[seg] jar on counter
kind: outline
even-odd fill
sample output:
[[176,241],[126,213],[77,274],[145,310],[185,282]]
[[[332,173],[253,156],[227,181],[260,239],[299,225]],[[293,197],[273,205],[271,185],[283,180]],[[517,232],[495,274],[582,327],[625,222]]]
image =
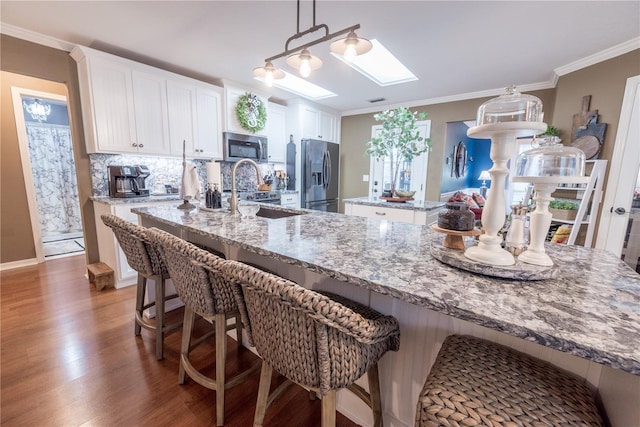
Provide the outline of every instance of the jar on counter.
[[441,228],[450,230],[461,231],[468,231],[474,229],[475,216],[466,202],[448,202],[443,209],[439,212],[437,225]]

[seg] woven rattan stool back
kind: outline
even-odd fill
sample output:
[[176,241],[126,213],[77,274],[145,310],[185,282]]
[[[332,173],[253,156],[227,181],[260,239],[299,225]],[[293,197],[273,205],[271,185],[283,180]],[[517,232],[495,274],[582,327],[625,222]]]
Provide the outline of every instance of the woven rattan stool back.
[[[389,350],[397,351],[399,347],[399,329],[397,320],[390,316],[385,316],[367,307],[334,294],[315,292],[282,278],[236,261],[227,261],[222,269],[237,286],[238,302],[246,327],[258,353],[266,363],[290,380],[309,389],[319,391],[322,397],[341,388],[353,386],[355,381],[375,367],[375,385],[370,384],[370,388],[375,388],[377,402],[373,406],[379,407],[379,392],[377,376],[377,361]],[[262,422],[256,413],[257,425]],[[374,416],[380,424],[381,416]]]
[[162,258],[156,249],[149,241],[147,234],[147,229],[122,219],[114,215],[107,214],[101,216],[103,223],[111,228],[127,259],[128,264],[137,272],[147,277],[156,276],[169,277],[166,267]]

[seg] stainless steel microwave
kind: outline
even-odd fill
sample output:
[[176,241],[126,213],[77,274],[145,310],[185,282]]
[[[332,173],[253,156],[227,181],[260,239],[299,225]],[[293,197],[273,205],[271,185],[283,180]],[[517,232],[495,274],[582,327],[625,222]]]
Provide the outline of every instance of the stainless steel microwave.
[[248,158],[257,162],[268,162],[268,150],[267,139],[268,138],[227,132],[223,132],[223,141],[224,161],[235,162],[244,158]]

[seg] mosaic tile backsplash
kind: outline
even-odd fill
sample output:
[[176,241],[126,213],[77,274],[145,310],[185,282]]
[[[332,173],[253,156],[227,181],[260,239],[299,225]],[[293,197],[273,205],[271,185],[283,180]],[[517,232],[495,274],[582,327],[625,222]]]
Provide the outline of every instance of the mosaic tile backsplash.
[[[94,197],[109,196],[107,165],[134,165],[139,164],[146,165],[150,171],[150,175],[145,182],[152,194],[165,193],[165,185],[180,186],[183,168],[181,158],[173,158],[112,154],[89,154],[90,162],[91,178]],[[254,190],[257,186],[257,180],[255,170],[250,164],[241,164],[238,168],[236,175],[236,187],[240,190]],[[231,190],[231,174],[233,163],[221,162],[221,172],[223,176],[223,190]],[[207,181],[206,166],[209,160],[191,159],[187,161],[196,165],[199,177],[204,189]],[[274,164],[259,164],[262,177],[268,174],[274,175]]]

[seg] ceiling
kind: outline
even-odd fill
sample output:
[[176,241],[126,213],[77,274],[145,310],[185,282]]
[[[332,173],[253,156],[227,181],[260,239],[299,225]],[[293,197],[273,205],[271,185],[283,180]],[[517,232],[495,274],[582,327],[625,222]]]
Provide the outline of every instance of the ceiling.
[[[382,88],[329,55],[329,41],[309,49],[325,62],[322,68],[313,72],[309,80],[339,95],[317,102],[346,114],[376,111],[392,105],[415,105],[496,94],[509,84],[517,84],[521,91],[553,87],[557,76],[593,62],[640,47],[640,1],[392,1],[318,0],[316,6],[316,24],[327,24],[331,33],[359,23],[358,36],[378,39],[418,77],[418,81]],[[296,96],[279,89],[267,87],[253,78],[252,68],[264,65],[264,59],[282,52],[289,37],[296,33],[296,1],[291,1],[13,1],[1,0],[0,7],[3,33],[64,48],[69,44],[80,44],[219,84],[229,80],[284,102]],[[300,8],[300,31],[312,26],[312,2],[302,1]],[[291,71],[282,58],[274,61],[276,67]],[[320,32],[299,41],[304,43],[325,34]],[[373,104],[368,101],[377,98],[386,100]],[[300,45],[293,41],[289,47]]]

